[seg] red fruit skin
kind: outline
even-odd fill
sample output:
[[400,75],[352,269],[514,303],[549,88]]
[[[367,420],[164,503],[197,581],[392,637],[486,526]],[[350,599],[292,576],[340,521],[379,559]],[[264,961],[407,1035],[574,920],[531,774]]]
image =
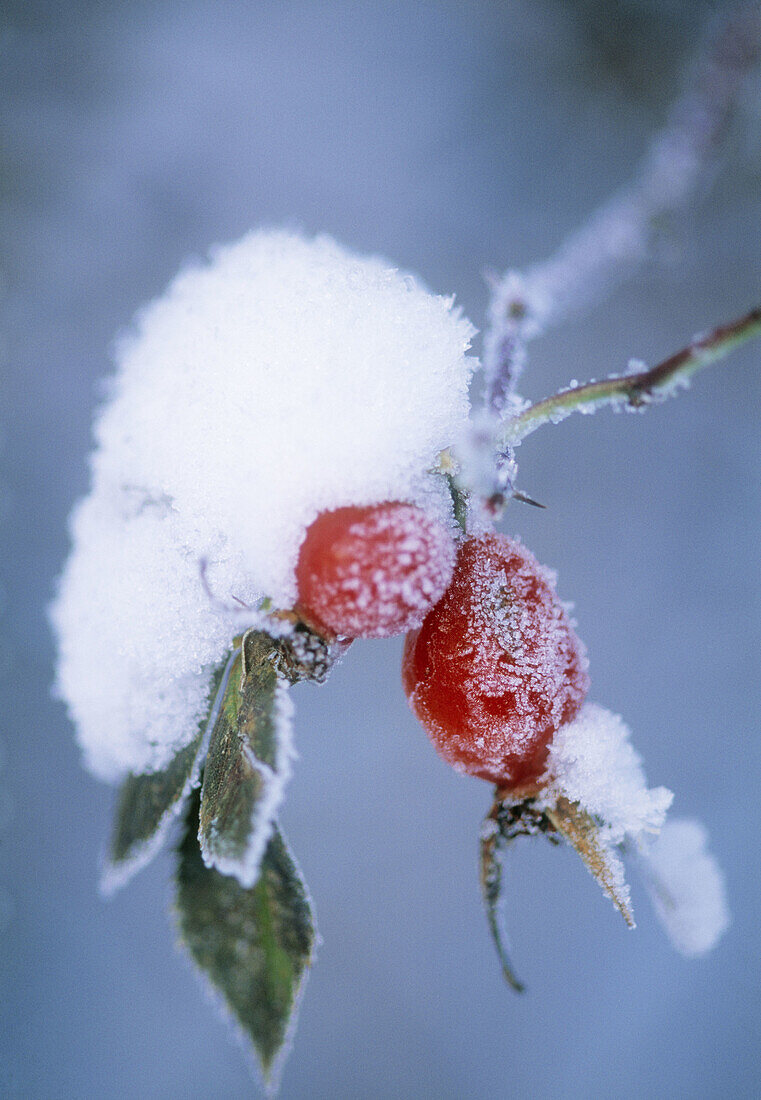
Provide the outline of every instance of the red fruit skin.
[[440,521],[415,506],[399,501],[366,506],[348,506],[322,513],[309,527],[299,555],[296,573],[299,597],[296,611],[316,630],[348,638],[376,638],[400,634],[420,625],[428,611],[441,596],[451,578],[455,560],[455,544],[452,531]]
[[586,654],[555,591],[554,578],[519,542],[502,535],[485,534],[462,544],[450,586],[419,629],[409,634],[405,642],[402,673],[403,684],[411,706],[441,756],[456,769],[500,785],[504,789],[531,788],[544,770],[548,746],[556,729],[576,717],[589,688]]

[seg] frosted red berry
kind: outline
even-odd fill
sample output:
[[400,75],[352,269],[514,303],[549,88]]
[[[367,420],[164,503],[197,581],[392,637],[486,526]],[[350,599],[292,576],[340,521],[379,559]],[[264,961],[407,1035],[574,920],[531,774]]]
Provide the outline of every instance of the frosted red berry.
[[517,541],[501,535],[489,534],[468,540],[461,547],[451,583],[419,629],[407,636],[403,661],[403,683],[413,711],[425,727],[438,752],[455,768],[510,789],[530,784],[542,774],[552,733],[577,715],[589,687],[585,652],[554,589],[554,577]]
[[421,624],[422,620],[449,584],[455,560],[454,534],[444,522],[413,505],[398,501],[366,506],[349,506],[322,513],[309,527],[297,563],[298,611],[311,626],[348,638],[384,637],[403,633]]

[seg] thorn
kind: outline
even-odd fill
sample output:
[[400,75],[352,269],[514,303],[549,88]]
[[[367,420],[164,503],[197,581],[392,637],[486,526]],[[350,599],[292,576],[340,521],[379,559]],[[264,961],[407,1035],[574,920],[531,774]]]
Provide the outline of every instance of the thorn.
[[526,494],[516,490],[512,494],[513,499],[518,501],[544,510],[547,506],[537,501]]

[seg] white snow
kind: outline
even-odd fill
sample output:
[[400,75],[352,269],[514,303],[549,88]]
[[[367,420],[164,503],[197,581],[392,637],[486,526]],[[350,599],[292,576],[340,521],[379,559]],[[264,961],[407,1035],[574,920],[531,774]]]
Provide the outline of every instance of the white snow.
[[688,957],[700,956],[711,950],[729,926],[730,918],[725,892],[723,876],[715,859],[707,850],[707,835],[702,825],[694,820],[674,819],[666,822],[658,837],[640,844],[640,869],[656,912],[676,950]]
[[557,730],[550,746],[543,800],[550,803],[560,795],[580,804],[587,812],[601,822],[600,841],[610,846],[622,843],[626,837],[637,841],[643,835],[658,833],[673,798],[672,792],[663,787],[648,789],[640,758],[629,741],[629,729],[619,716],[594,703],[585,703],[576,719]]
[[254,608],[265,595],[277,607],[291,607],[295,597],[294,567],[306,527],[322,509],[392,500],[411,500],[452,521],[444,480],[429,473],[441,451],[461,437],[468,410],[468,385],[474,361],[465,355],[474,330],[449,299],[435,296],[382,260],[355,256],[327,238],[309,239],[287,232],[259,232],[213,252],[210,264],[189,267],[174,280],[164,297],[142,310],[134,332],[120,341],[110,399],[97,419],[91,494],[76,508],[72,521],[73,547],[51,615],[61,642],[57,688],[69,707],[88,766],[100,777],[114,781],[127,772],[159,769],[192,738],[206,706],[209,673],[244,624],[236,600]]
[[640,759],[630,743],[628,728],[618,716],[594,704],[586,703],[576,719],[556,732],[550,750],[542,802],[550,806],[561,795],[580,804],[600,825],[599,837],[620,863],[618,852],[634,851],[656,912],[675,948],[686,956],[702,955],[712,948],[729,925],[729,916],[721,871],[707,848],[706,832],[697,821],[664,819],[674,796],[664,787],[648,789]]
[[222,705],[228,681],[235,662],[235,655],[231,653],[219,683],[213,705],[209,710],[201,742],[190,773],[180,794],[164,812],[152,836],[147,840],[133,845],[126,857],[114,863],[108,856],[104,861],[100,882],[100,891],[105,898],[109,898],[124,886],[141,870],[151,862],[164,846],[179,815],[184,811],[189,794],[199,785],[202,764],[205,758],[209,742]]

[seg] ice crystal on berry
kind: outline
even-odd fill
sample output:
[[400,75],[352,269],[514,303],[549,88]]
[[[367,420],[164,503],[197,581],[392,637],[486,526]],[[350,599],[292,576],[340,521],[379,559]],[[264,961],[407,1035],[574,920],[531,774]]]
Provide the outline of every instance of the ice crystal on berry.
[[309,528],[298,559],[297,572],[300,614],[315,626],[349,638],[391,636],[417,627],[445,590],[454,568],[455,544],[451,527],[414,506],[392,502],[374,506],[343,508],[321,514]]
[[655,834],[661,827],[673,798],[673,793],[664,787],[648,789],[640,758],[631,744],[629,729],[619,716],[594,703],[585,703],[575,719],[558,730],[549,747],[546,773],[542,781],[544,801],[551,801],[559,795],[579,805],[602,824],[600,839],[610,845],[620,844],[627,837],[637,839],[648,834]]
[[536,779],[543,770],[547,746],[555,731],[575,716],[588,689],[586,654],[555,591],[555,575],[542,567],[518,541],[501,535],[485,534],[463,543],[450,587],[418,631],[408,636],[404,662],[404,681],[410,703],[442,756],[457,769],[507,786]]

